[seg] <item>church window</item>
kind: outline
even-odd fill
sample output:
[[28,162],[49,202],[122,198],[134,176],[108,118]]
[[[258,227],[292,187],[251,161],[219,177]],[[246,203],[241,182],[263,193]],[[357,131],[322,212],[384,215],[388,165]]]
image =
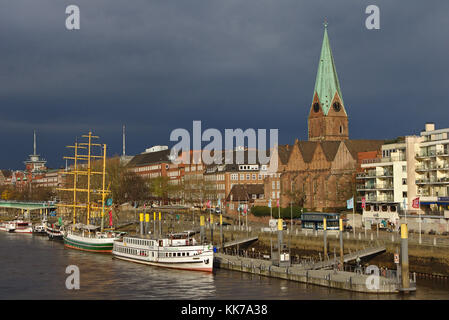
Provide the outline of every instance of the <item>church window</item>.
[[334,102],[333,107],[336,112],[339,112],[341,108],[341,106],[339,102]]

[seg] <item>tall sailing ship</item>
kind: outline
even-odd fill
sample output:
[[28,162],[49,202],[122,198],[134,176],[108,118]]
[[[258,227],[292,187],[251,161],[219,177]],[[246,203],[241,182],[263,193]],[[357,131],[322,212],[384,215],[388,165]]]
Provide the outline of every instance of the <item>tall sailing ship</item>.
[[[106,178],[106,152],[107,148],[106,144],[93,143],[92,140],[100,138],[97,136],[93,136],[91,131],[88,135],[82,135],[83,138],[87,138],[87,142],[79,143],[77,142],[72,146],[67,147],[74,149],[74,156],[63,158],[74,161],[73,170],[64,171],[64,174],[73,175],[73,186],[70,188],[60,188],[57,190],[70,192],[72,196],[72,203],[58,204],[58,206],[72,209],[73,217],[73,224],[65,229],[63,233],[64,244],[67,248],[98,253],[111,253],[114,241],[121,239],[122,234],[114,231],[104,229],[104,219],[106,195],[110,192],[105,188]],[[102,185],[101,190],[94,189],[92,183],[93,176],[102,176]],[[101,213],[101,227],[95,226],[91,224],[92,216],[96,213]],[[77,223],[77,215],[81,213],[86,214],[86,224]],[[92,167],[94,162],[102,160],[102,166],[101,171],[95,171]],[[78,178],[84,178],[85,186],[78,184]],[[80,198],[79,194],[86,195]],[[99,148],[102,152],[97,152]],[[98,203],[99,198],[102,202]]]

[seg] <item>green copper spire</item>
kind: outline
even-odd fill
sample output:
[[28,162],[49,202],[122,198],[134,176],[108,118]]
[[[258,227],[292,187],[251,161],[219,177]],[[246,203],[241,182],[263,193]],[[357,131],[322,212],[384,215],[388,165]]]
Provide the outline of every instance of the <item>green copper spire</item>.
[[314,96],[316,92],[321,103],[324,114],[327,115],[329,110],[331,106],[332,100],[337,91],[343,106],[344,106],[343,99],[338,78],[332,53],[327,32],[327,21],[325,21],[324,26],[325,27],[320,58],[314,91]]

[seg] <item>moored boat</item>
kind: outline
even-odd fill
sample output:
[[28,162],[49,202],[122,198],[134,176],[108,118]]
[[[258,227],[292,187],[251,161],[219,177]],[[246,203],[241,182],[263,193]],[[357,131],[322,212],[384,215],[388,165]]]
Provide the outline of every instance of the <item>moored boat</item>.
[[45,220],[41,222],[43,223],[33,226],[33,234],[36,235],[47,235],[47,224]]
[[33,233],[32,223],[30,222],[26,222],[22,220],[16,220],[12,222],[15,224],[15,228],[14,232],[16,233],[20,233],[31,234]]
[[149,265],[176,269],[213,272],[213,256],[214,254],[212,245],[200,244],[193,238],[193,232],[187,231],[185,232],[169,234],[167,238],[151,239],[139,237],[123,237],[123,240],[114,242],[114,247],[112,252],[115,258]]
[[49,239],[50,240],[63,240],[63,227],[53,224],[49,225],[47,224],[46,228],[46,232]]
[[115,240],[120,240],[122,233],[110,231],[104,232],[98,232],[94,231],[99,227],[83,225],[78,224],[76,228],[80,230],[74,230],[69,228],[64,234],[64,246],[68,248],[98,253],[111,253],[113,248],[113,244]]
[[0,223],[0,231],[11,232],[11,233],[15,231],[15,224],[11,222],[4,222]]

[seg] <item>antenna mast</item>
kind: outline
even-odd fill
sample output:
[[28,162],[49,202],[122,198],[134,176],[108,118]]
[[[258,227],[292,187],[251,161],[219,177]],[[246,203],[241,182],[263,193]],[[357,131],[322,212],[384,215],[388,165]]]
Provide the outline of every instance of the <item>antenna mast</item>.
[[126,154],[126,148],[125,133],[125,125],[123,125],[123,156],[127,155]]
[[36,152],[37,149],[36,144],[36,132],[34,129],[34,151],[33,155],[34,155],[38,154]]

